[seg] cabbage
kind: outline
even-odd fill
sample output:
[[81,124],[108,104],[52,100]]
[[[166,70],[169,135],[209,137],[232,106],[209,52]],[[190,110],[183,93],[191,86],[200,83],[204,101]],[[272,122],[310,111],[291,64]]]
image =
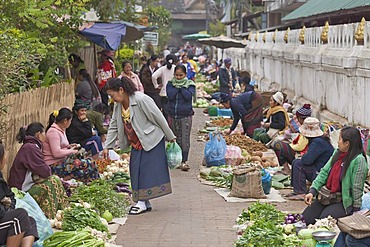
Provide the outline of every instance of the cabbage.
[[301,229],[298,233],[298,237],[301,239],[312,239],[312,233],[318,230],[310,229]]
[[316,245],[316,240],[315,240],[311,238],[312,239],[305,239],[301,241],[301,246],[310,247],[315,247]]

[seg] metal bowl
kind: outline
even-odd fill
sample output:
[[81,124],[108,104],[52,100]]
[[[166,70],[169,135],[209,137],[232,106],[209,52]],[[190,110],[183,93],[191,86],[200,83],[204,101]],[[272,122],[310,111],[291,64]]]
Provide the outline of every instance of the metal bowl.
[[336,233],[335,232],[325,231],[315,231],[317,232],[313,232],[312,235],[315,239],[317,241],[329,241],[333,239],[336,235]]

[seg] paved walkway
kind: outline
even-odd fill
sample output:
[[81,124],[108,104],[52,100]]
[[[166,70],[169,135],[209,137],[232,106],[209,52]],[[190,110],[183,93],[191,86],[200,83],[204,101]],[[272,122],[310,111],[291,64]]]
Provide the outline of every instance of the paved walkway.
[[[224,247],[233,246],[237,236],[233,228],[236,217],[239,215],[243,208],[247,208],[249,204],[245,203],[226,203],[223,198],[214,191],[212,186],[203,185],[198,181],[197,176],[199,172],[199,164],[201,164],[203,157],[203,151],[205,143],[196,141],[197,137],[197,132],[209,118],[203,115],[201,109],[196,109],[196,114],[193,120],[192,139],[189,161],[191,168],[190,172],[183,172],[180,170],[172,170],[171,174],[173,193],[164,197],[152,200],[153,211],[134,216],[129,215],[126,224],[120,227],[117,237],[116,243],[125,247],[217,247]],[[281,210],[291,210],[304,207],[302,202],[297,203],[282,203],[277,207]]]

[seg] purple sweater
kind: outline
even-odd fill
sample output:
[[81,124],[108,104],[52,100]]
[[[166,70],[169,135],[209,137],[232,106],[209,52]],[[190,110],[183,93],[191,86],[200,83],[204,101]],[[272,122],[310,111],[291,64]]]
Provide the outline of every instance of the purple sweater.
[[31,136],[27,136],[24,141],[22,146],[18,152],[15,158],[12,166],[10,170],[10,175],[8,183],[10,187],[15,187],[21,190],[24,182],[25,182],[27,173],[29,171],[34,175],[38,175],[43,178],[48,178],[51,174],[51,170],[49,166],[45,163],[43,154],[42,153],[42,144],[38,138]]

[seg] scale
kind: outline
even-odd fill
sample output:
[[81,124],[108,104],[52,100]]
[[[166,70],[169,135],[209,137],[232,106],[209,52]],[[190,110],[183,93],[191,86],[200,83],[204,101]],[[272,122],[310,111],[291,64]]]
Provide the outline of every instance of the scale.
[[331,239],[332,241],[336,235],[336,233],[335,232],[325,231],[316,231],[318,232],[313,232],[312,235],[315,239],[317,242],[316,247],[332,247],[332,245],[330,243]]

